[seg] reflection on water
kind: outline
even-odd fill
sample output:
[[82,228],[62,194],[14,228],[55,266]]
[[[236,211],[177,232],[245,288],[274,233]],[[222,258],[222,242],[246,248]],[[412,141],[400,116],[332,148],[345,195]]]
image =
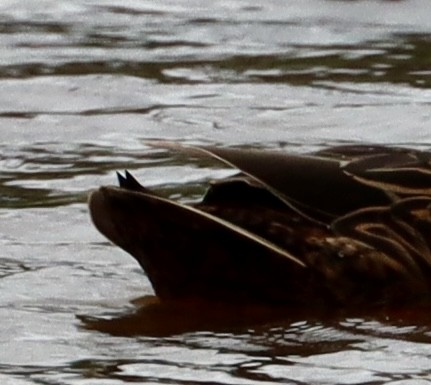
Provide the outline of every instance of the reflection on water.
[[[98,376],[125,379],[132,373],[136,381],[149,381],[156,370],[160,380],[168,379],[185,383],[189,381],[205,381],[208,368],[220,376],[219,383],[268,383],[289,381],[348,384],[371,383],[405,379],[427,379],[431,337],[429,326],[429,309],[412,310],[400,309],[371,315],[334,313],[318,314],[311,312],[290,314],[286,311],[258,308],[234,308],[211,307],[203,304],[199,307],[189,304],[159,304],[151,298],[144,298],[138,308],[123,315],[90,319],[82,316],[82,321],[86,328],[115,336],[134,337],[141,336],[142,344],[149,343],[156,345],[160,360],[156,362],[151,354],[129,360],[104,362],[104,374],[98,372]],[[100,366],[101,361],[85,362],[84,370]]]
[[253,0],[201,2],[89,0],[10,1],[0,3],[0,318],[0,383],[5,384],[97,384],[148,383],[185,384],[386,384],[397,385],[430,384],[431,326],[428,309],[400,309],[371,313],[358,310],[357,314],[303,312],[256,308],[229,308],[204,304],[160,304],[154,299],[150,284],[134,260],[104,240],[91,225],[85,203],[88,191],[102,184],[115,184],[115,170],[130,169],[141,182],[167,196],[191,201],[202,194],[207,179],[224,177],[231,172],[212,162],[188,159],[146,146],[147,139],[167,139],[198,143],[283,148],[300,153],[343,142],[381,142],[430,149],[430,1],[421,0],[387,1],[269,1],[264,4]]
[[[305,315],[298,312],[293,313],[284,309],[277,309],[253,306],[248,306],[228,305],[200,302],[183,303],[179,302],[167,303],[159,303],[156,297],[149,296],[134,302],[138,306],[125,314],[116,314],[106,318],[79,317],[87,329],[99,331],[113,335],[128,336],[171,336],[191,332],[204,331],[241,333],[256,327],[256,325],[263,325],[283,321],[288,324],[288,320],[296,316],[300,321]],[[317,316],[311,312],[307,312],[307,317]]]

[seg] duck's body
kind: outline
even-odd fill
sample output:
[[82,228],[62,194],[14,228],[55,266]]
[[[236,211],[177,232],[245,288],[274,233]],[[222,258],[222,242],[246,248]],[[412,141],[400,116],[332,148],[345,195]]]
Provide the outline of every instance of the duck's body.
[[355,305],[359,303],[384,304],[415,300],[431,300],[431,154],[412,150],[367,146],[339,147],[305,156],[265,151],[218,148],[193,148],[164,144],[168,148],[200,155],[210,155],[240,170],[242,174],[212,184],[201,202],[192,206],[185,206],[158,196],[140,185],[128,174],[120,179],[120,187],[103,187],[90,196],[90,211],[96,227],[113,242],[134,256],[147,273],[157,295],[162,299],[201,299],[228,302],[257,302],[269,304],[304,305]]

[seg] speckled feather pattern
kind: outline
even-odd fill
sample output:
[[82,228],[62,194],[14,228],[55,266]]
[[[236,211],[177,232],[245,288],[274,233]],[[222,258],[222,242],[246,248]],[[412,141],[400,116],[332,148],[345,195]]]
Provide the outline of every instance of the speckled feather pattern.
[[119,177],[120,188],[102,188],[90,196],[90,209],[95,226],[111,240],[135,257],[146,272],[158,296],[162,299],[196,298],[226,302],[259,302],[289,305],[355,306],[359,304],[387,304],[431,299],[431,188],[431,154],[408,149],[373,146],[347,146],[334,148],[308,155],[297,155],[280,152],[207,147],[187,147],[172,143],[156,143],[157,146],[198,156],[211,156],[239,170],[239,175],[210,184],[208,191],[200,203],[188,207],[159,197],[138,183],[129,173]]

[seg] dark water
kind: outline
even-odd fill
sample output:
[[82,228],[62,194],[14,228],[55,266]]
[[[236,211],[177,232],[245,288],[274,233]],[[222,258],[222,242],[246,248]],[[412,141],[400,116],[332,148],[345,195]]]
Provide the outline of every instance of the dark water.
[[398,385],[431,384],[431,322],[428,310],[408,311],[402,309],[386,314],[269,314],[261,309],[166,308],[152,303],[152,290],[145,276],[131,258],[105,241],[91,226],[85,202],[87,192],[98,185],[115,183],[115,170],[129,168],[145,184],[173,197],[194,198],[208,179],[227,175],[218,165],[188,163],[186,158],[150,148],[144,142],[156,138],[193,142],[280,147],[300,152],[344,142],[379,142],[431,148],[431,3],[427,1],[333,1],[325,0],[255,1],[136,1],[96,0],[24,1],[11,0],[0,3],[0,384],[87,384],[114,385],[127,383],[198,384],[385,384]]

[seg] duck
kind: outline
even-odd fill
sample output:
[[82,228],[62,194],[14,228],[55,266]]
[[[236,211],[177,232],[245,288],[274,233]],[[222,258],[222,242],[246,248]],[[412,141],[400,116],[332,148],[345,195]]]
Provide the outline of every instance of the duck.
[[343,145],[303,154],[292,153],[281,150],[256,149],[215,146],[191,146],[169,142],[157,142],[150,145],[170,151],[183,153],[191,157],[208,157],[236,170],[232,176],[210,182],[203,197],[197,202],[186,204],[163,197],[140,183],[127,171],[118,175],[119,186],[102,186],[89,195],[89,211],[94,225],[105,237],[135,258],[149,279],[156,295],[162,301],[193,300],[233,304],[254,303],[272,306],[321,308],[394,305],[429,302],[431,298],[431,152],[409,148],[362,144]]

